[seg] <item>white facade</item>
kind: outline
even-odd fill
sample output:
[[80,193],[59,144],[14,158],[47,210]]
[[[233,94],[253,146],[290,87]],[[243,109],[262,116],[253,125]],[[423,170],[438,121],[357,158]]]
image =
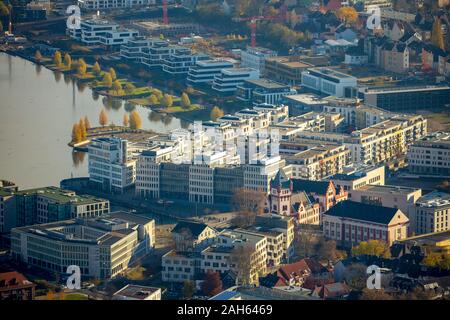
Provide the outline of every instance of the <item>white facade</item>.
[[177,47],[167,57],[163,58],[162,63],[162,70],[172,75],[183,75],[188,73],[190,68],[198,61],[210,59],[207,55],[199,53],[193,53],[190,49],[183,47]]
[[220,74],[215,76],[213,81],[212,88],[213,89],[221,93],[234,93],[239,85],[243,84],[245,80],[259,79],[260,73],[258,70],[250,68],[231,68],[227,69],[222,69]]
[[215,59],[213,60],[201,60],[196,62],[196,64],[189,69],[187,80],[189,83],[196,84],[209,84],[213,82],[215,76],[220,74],[222,69],[233,68],[233,63],[227,60],[221,59]]
[[334,70],[329,68],[323,67],[325,68],[312,68],[302,72],[302,85],[306,87],[325,94],[340,97],[346,97],[346,89],[352,89],[357,87],[357,78]]
[[143,62],[145,57],[148,55],[150,48],[154,46],[157,43],[161,42],[161,39],[147,38],[139,36],[131,39],[120,47],[120,54],[121,58],[131,61],[138,62]]
[[130,8],[135,6],[154,5],[156,2],[156,0],[78,0],[78,5],[82,8],[88,10],[110,9],[125,8]]
[[258,70],[263,75],[265,68],[265,59],[272,57],[277,56],[276,52],[265,48],[255,47],[256,48],[251,47],[247,47],[247,50],[241,52],[241,66]]
[[64,275],[69,265],[79,265],[82,276],[106,279],[114,277],[121,274],[132,264],[150,252],[155,243],[155,221],[147,218],[123,212],[115,212],[108,215],[96,218],[67,220],[53,223],[16,228],[11,231],[11,251],[12,257],[29,265]]
[[133,158],[133,151],[128,141],[116,138],[97,138],[92,140],[88,147],[89,165],[89,181],[99,185],[105,190],[123,192],[124,189],[134,184],[136,179],[136,159]]
[[125,44],[130,40],[139,35],[139,33],[134,30],[121,28],[118,24],[112,23],[105,20],[95,19],[81,21],[80,29],[74,29],[68,28],[67,32],[72,38],[81,42],[89,46],[99,45],[112,46]]

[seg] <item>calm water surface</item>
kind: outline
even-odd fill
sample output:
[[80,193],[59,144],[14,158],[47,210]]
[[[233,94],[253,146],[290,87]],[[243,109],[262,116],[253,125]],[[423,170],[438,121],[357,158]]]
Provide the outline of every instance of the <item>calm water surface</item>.
[[[66,144],[70,141],[72,126],[82,117],[87,116],[92,126],[98,126],[98,116],[102,108],[106,109],[110,122],[121,125],[124,114],[132,110],[133,106],[121,101],[111,101],[102,97],[96,97],[88,87],[82,88],[68,78],[20,58],[0,53],[0,179],[5,179],[13,181],[21,188],[28,188],[52,185],[59,185],[60,180],[71,177],[87,176],[87,156],[83,153],[73,153],[71,148]],[[143,129],[151,129],[157,132],[166,132],[186,124],[174,117],[161,115],[137,105],[136,110],[140,113],[143,124]]]

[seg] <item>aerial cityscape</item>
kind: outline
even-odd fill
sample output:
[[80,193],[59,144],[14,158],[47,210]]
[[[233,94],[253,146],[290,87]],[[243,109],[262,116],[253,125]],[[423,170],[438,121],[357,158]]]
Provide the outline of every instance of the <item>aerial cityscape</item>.
[[[450,0],[0,0],[0,300],[175,300],[184,303],[178,314],[211,316],[216,310],[191,307],[199,301],[318,300],[450,300]],[[270,315],[276,307],[267,303],[256,309],[243,309],[241,314]],[[222,311],[235,315],[233,308]]]

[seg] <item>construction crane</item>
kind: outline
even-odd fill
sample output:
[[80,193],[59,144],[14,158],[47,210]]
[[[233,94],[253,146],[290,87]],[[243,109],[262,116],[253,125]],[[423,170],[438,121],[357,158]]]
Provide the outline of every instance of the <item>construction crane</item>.
[[234,18],[233,20],[238,22],[243,21],[250,21],[251,37],[251,47],[255,47],[256,45],[256,36],[257,22],[260,21],[272,21],[285,22],[287,19],[287,10],[285,6],[283,6],[280,10],[279,14],[276,16],[262,16],[264,15],[244,18]]
[[167,0],[162,0],[163,10],[163,23],[164,25],[168,25],[169,24],[168,15],[168,7]]
[[255,17],[241,18],[235,18],[234,21],[239,21],[237,22],[244,21],[250,21],[251,37],[251,47],[255,47],[256,45],[256,37],[257,21],[267,20],[271,21],[276,19],[273,17],[257,16],[253,16]]

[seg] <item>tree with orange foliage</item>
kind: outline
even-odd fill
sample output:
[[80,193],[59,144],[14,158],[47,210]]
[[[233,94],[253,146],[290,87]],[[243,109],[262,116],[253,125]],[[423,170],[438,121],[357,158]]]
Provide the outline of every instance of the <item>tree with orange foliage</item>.
[[102,127],[103,126],[107,125],[108,121],[108,116],[105,110],[106,109],[102,109],[99,115],[99,123]]
[[85,116],[84,119],[84,123],[86,130],[87,130],[91,129],[91,125],[89,120],[87,116]]
[[130,120],[130,128],[133,129],[141,129],[142,125],[142,121],[140,116],[138,112],[135,110],[134,109],[131,113]]
[[74,124],[73,126],[72,133],[72,142],[74,143],[78,143],[82,141],[82,137],[79,125],[78,124]]
[[335,12],[336,17],[343,21],[347,24],[352,24],[356,22],[358,18],[358,14],[356,10],[352,7],[345,6],[340,8]]

